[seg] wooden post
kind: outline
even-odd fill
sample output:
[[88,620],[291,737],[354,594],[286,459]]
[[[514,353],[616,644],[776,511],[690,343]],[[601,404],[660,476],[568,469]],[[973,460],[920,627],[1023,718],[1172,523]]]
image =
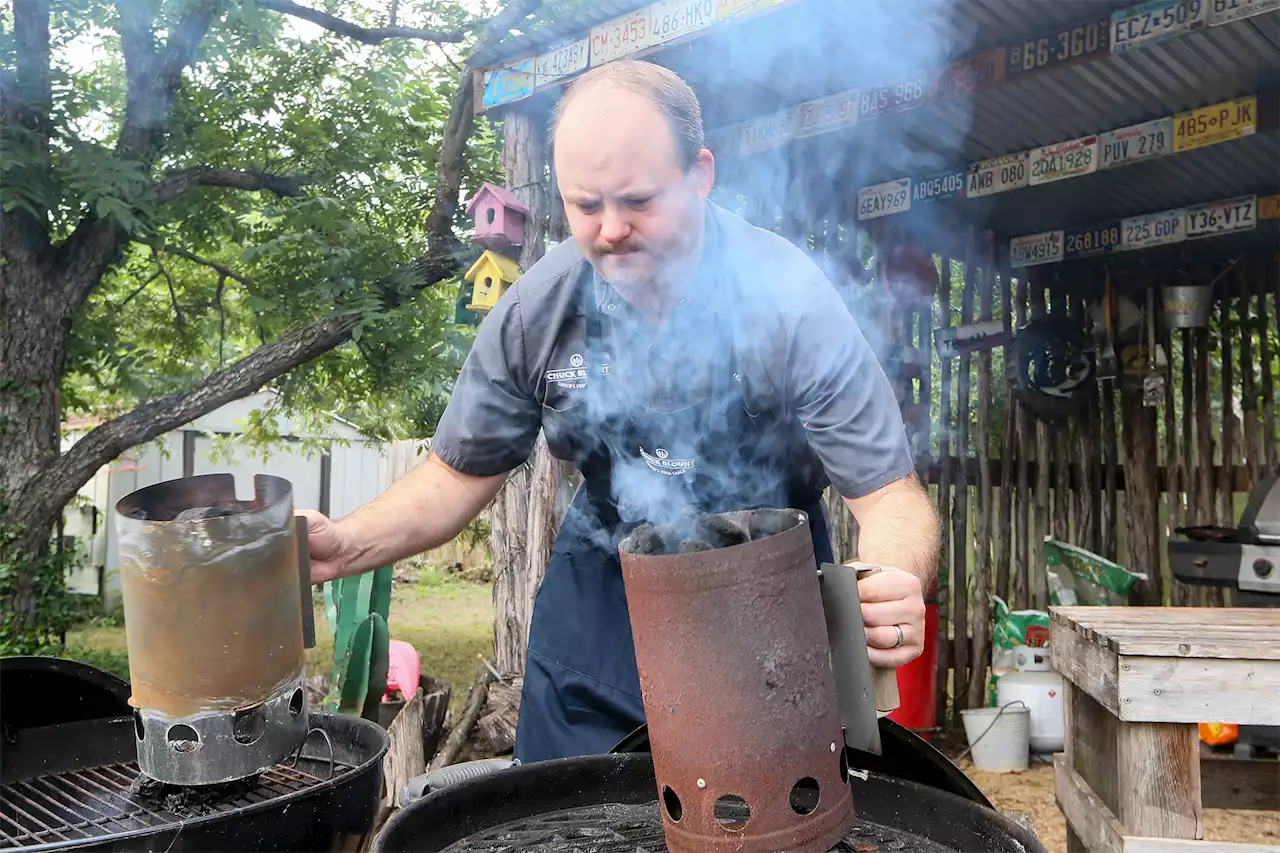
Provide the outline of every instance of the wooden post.
[[[1210,340],[1208,329],[1198,329],[1195,334],[1196,352],[1196,415],[1198,454],[1197,514],[1201,524],[1212,524],[1214,520],[1214,457],[1210,406],[1212,393],[1209,381]],[[1206,604],[1212,606],[1223,606],[1222,590],[1217,587],[1207,587],[1203,592]]]
[[1126,564],[1130,570],[1147,573],[1148,582],[1140,584],[1136,596],[1142,604],[1154,605],[1160,601],[1161,571],[1156,505],[1158,491],[1155,412],[1143,405],[1141,388],[1121,384],[1121,395],[1124,414],[1122,419],[1126,453],[1125,466],[1126,538],[1127,543]]
[[[1183,508],[1181,489],[1182,476],[1175,399],[1175,377],[1173,365],[1172,331],[1166,330],[1163,335],[1163,343],[1169,363],[1169,370],[1165,387],[1164,401],[1165,455],[1169,526],[1171,532],[1182,524]],[[1190,603],[1190,587],[1171,577],[1170,602],[1177,607]]]
[[[1182,329],[1180,334],[1182,366],[1181,375],[1181,483],[1185,496],[1185,524],[1192,525],[1203,523],[1198,519],[1197,487],[1194,446],[1195,439],[1194,422],[1194,355],[1190,329]],[[1196,606],[1202,603],[1202,589],[1192,585],[1177,584],[1174,590],[1174,603],[1183,606]]]
[[[997,523],[996,578],[996,593],[1007,603],[1013,602],[1010,586],[1012,565],[1013,539],[1012,514],[1014,463],[1016,440],[1016,405],[1012,395],[1012,383],[1006,362],[1003,379],[1004,393],[1004,418],[1000,436],[999,450],[1001,466],[999,514]],[[1012,327],[1012,280],[1006,273],[999,277],[1003,327],[1007,333]]]
[[1233,298],[1229,295],[1219,301],[1222,427],[1221,432],[1221,463],[1218,486],[1220,504],[1217,523],[1224,526],[1235,526],[1232,492],[1234,487],[1232,473],[1234,462],[1233,434],[1235,389],[1233,371],[1232,327],[1231,310]]
[[1113,561],[1117,559],[1118,542],[1117,515],[1118,486],[1117,479],[1118,457],[1115,419],[1116,415],[1115,380],[1107,379],[1102,382],[1101,430],[1103,447],[1103,487],[1100,511],[1101,545],[1103,556]]
[[[533,604],[561,518],[565,485],[562,465],[550,455],[544,436],[539,435],[529,465],[514,471],[490,507],[491,542],[494,558],[494,640],[495,664],[502,676],[523,675]],[[546,185],[547,150],[541,117],[523,109],[513,109],[504,119],[503,166],[509,188],[529,209],[518,263],[522,271],[529,269],[544,253],[546,231],[550,214],[550,190]]]
[[[1075,482],[1072,518],[1072,529],[1073,543],[1096,553],[1099,548],[1094,507],[1097,490],[1093,475],[1097,469],[1097,444],[1096,437],[1097,415],[1097,397],[1096,390],[1090,396],[1080,414],[1075,433],[1076,440],[1072,470]],[[1074,299],[1072,307],[1076,316],[1083,317],[1085,313],[1085,302],[1081,299]]]
[[[992,504],[992,480],[990,466],[991,352],[985,349],[979,352],[978,394],[975,443],[977,452],[979,481],[977,495],[972,613],[970,624],[972,650],[969,665],[967,708],[982,708],[987,671],[990,611],[992,546],[992,523],[995,513]],[[990,320],[992,316],[993,290],[996,280],[994,268],[994,235],[987,231],[980,278],[975,273],[980,289],[980,321]]]
[[[1014,406],[1017,429],[1017,494],[1015,502],[1016,514],[1015,532],[1016,536],[1014,590],[1015,609],[1028,609],[1031,605],[1031,552],[1030,515],[1031,492],[1029,482],[1029,468],[1032,451],[1032,440],[1031,413],[1021,404],[1011,399],[1010,404]],[[1016,321],[1019,328],[1026,323],[1028,306],[1028,282],[1025,274],[1017,280]]]
[[[1051,425],[1051,458],[1050,469],[1052,473],[1052,535],[1059,541],[1070,541],[1070,491],[1071,419],[1064,419]],[[1052,314],[1057,317],[1065,317],[1068,313],[1067,306],[1066,285],[1061,279],[1056,278],[1051,289]]]
[[[1034,609],[1048,609],[1047,573],[1045,569],[1044,536],[1051,531],[1050,502],[1050,489],[1051,433],[1049,424],[1039,417],[1033,417],[1035,424],[1036,446],[1036,479],[1034,501],[1033,535],[1030,546],[1031,604]],[[1045,287],[1038,267],[1032,274],[1031,299],[1031,313],[1034,318],[1045,315]]]
[[[969,544],[969,496],[968,479],[970,395],[972,355],[965,353],[960,356],[957,396],[957,426],[956,455],[959,463],[956,478],[956,492],[952,518],[954,540],[953,547],[953,581],[951,589],[954,606],[955,641],[953,647],[955,664],[954,687],[954,700],[956,711],[969,707],[967,690],[969,666],[968,576],[967,571],[969,557],[973,552]],[[966,234],[966,253],[961,313],[957,323],[966,324],[972,320],[977,273],[975,250],[976,235],[970,229]]]
[[1262,420],[1260,441],[1263,453],[1259,461],[1270,474],[1280,474],[1280,465],[1277,458],[1280,453],[1276,431],[1277,416],[1273,377],[1271,367],[1270,325],[1268,319],[1267,298],[1264,290],[1260,286],[1256,298],[1256,309],[1258,317],[1259,347],[1259,362],[1261,369]]
[[[939,454],[940,468],[938,492],[938,512],[940,520],[940,554],[938,576],[939,615],[938,644],[939,654],[937,690],[937,723],[942,728],[947,728],[948,675],[952,668],[950,658],[943,653],[948,649],[951,595],[951,493],[952,465],[951,452],[952,370],[951,359],[941,359],[939,435]],[[941,259],[941,269],[939,293],[939,325],[943,327],[951,325],[950,304],[952,281],[951,258],[944,254]]]
[[1254,319],[1251,301],[1246,288],[1242,293],[1239,304],[1241,396],[1243,447],[1247,473],[1247,489],[1251,490],[1257,482],[1259,471],[1257,466],[1259,435],[1259,423],[1257,413],[1257,388],[1255,384],[1252,332],[1257,323]]

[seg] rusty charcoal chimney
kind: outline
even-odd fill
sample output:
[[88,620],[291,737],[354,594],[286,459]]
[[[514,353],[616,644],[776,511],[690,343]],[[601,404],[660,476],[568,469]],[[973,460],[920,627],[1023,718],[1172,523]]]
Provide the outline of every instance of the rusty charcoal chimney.
[[807,515],[796,510],[763,510],[686,518],[665,527],[640,527],[621,543],[620,556],[667,843],[672,853],[702,853],[733,850],[737,853],[825,853],[852,829],[856,817],[847,778],[843,740],[818,575]]
[[286,479],[261,474],[254,478],[255,500],[238,502],[232,474],[213,474],[163,482],[131,493],[116,504],[120,575],[125,615],[139,767],[148,778],[175,785],[206,785],[248,778],[269,768],[297,749],[307,735],[309,718],[304,685],[304,614],[310,614],[310,585],[300,578],[299,546],[307,547],[295,521],[291,485]]

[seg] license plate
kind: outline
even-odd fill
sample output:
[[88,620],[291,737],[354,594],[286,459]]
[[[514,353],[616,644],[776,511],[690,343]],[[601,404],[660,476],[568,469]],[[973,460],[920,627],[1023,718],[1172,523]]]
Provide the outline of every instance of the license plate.
[[1064,232],[1064,259],[1072,259],[1101,254],[1113,251],[1121,245],[1122,226],[1120,220],[1082,228],[1069,229]]
[[1173,118],[1165,118],[1112,131],[1099,136],[1099,169],[1105,169],[1171,153],[1173,136]]
[[1280,195],[1270,195],[1258,199],[1258,218],[1261,220],[1269,220],[1280,219]]
[[1126,251],[1160,245],[1180,242],[1186,238],[1185,211],[1180,208],[1171,210],[1129,218],[1122,221],[1121,247]]
[[795,137],[811,136],[856,123],[858,116],[859,93],[855,91],[847,91],[801,104],[796,113],[794,133]]
[[571,75],[579,73],[587,68],[590,52],[590,38],[582,38],[563,41],[555,45],[548,51],[537,57],[535,88],[540,88]]
[[653,44],[652,32],[649,23],[649,11],[647,7],[614,19],[593,28],[590,34],[590,62],[592,66],[615,60],[636,52]]
[[1252,229],[1256,224],[1257,200],[1253,195],[1186,208],[1188,240],[1219,234]]
[[858,220],[868,220],[909,211],[911,203],[910,178],[903,178],[860,189],[858,196]]
[[521,100],[533,95],[535,78],[535,60],[532,58],[486,73],[484,80],[483,105],[486,109]]
[[780,146],[788,142],[792,137],[796,110],[785,110],[742,124],[739,134],[739,155],[745,155]]
[[1232,140],[1255,133],[1257,110],[1256,97],[1249,96],[1178,114],[1174,116],[1174,152],[1180,152]]
[[921,71],[892,83],[863,90],[859,94],[859,120],[866,119],[916,108],[925,104],[930,98],[929,72]]
[[973,198],[987,196],[1028,185],[1029,153],[1025,151],[969,164],[966,189],[966,197]]
[[1068,26],[1038,38],[1015,43],[1009,46],[1006,70],[1006,77],[1011,78],[1027,74],[1093,60],[1110,54],[1110,15]]
[[1098,136],[1089,136],[1034,149],[1030,153],[1029,184],[1033,186],[1090,173],[1096,171],[1098,160],[1096,153]]
[[1060,261],[1063,256],[1063,230],[1058,230],[1013,238],[1010,245],[1010,262],[1013,267],[1025,267]]
[[1151,44],[1204,27],[1206,22],[1206,0],[1149,0],[1138,5],[1112,12],[1111,41],[1113,54],[1120,54],[1135,48]]
[[1209,22],[1211,26],[1215,26],[1265,13],[1280,7],[1280,0],[1207,0],[1209,4]]
[[945,172],[918,179],[913,180],[911,184],[911,204],[927,203],[964,197],[966,182],[966,170],[950,170]]
[[938,98],[942,99],[974,94],[1002,84],[1005,78],[1004,74],[1007,61],[1005,46],[1001,46],[958,60],[945,69],[940,77]]
[[717,0],[715,15],[715,19],[719,21],[750,14],[780,5],[791,0]]
[[705,146],[717,156],[726,157],[738,156],[740,152],[740,137],[742,129],[742,125],[731,125],[706,134]]
[[715,20],[715,0],[664,0],[650,6],[650,28],[655,44],[669,42],[710,25]]

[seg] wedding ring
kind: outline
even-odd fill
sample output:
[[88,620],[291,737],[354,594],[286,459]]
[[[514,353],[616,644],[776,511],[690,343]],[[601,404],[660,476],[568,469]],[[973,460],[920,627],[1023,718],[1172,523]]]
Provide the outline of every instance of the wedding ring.
[[901,625],[894,625],[897,632],[897,639],[894,648],[901,646],[904,640],[904,633]]

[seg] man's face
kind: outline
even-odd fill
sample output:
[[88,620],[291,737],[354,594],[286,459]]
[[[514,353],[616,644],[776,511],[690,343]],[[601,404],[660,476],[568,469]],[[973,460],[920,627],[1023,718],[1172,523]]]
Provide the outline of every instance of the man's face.
[[683,168],[673,132],[659,109],[639,94],[621,88],[602,86],[578,94],[562,117],[555,139],[555,163],[558,183],[572,234],[589,263],[626,298],[632,302],[663,285],[675,265],[690,259],[699,244],[704,203],[715,177],[712,155],[704,149],[690,169]]

